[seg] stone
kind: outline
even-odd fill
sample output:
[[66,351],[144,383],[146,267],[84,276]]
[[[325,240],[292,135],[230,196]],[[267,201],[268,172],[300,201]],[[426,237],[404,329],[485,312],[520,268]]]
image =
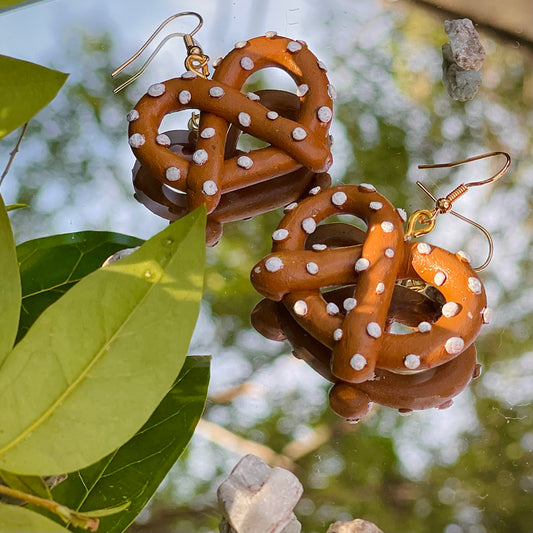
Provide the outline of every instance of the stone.
[[452,20],[445,21],[445,30],[449,38],[451,50],[455,63],[461,68],[466,70],[479,71],[481,68],[486,55],[483,47],[479,39],[479,35],[470,19],[466,18],[462,19]]
[[462,102],[472,100],[478,92],[482,79],[482,75],[480,71],[466,70],[460,67],[454,60],[450,44],[447,43],[442,46],[443,62],[443,84],[450,97],[457,101]]
[[332,524],[328,527],[327,533],[383,533],[383,531],[377,527],[374,523],[361,519],[356,519],[349,522],[345,522],[339,521]]
[[292,511],[302,495],[303,487],[295,475],[284,469],[278,467],[270,468],[264,461],[250,454],[243,457],[235,467],[229,476],[219,487],[217,493],[219,504],[224,516],[219,528],[221,533],[300,533],[301,525]]

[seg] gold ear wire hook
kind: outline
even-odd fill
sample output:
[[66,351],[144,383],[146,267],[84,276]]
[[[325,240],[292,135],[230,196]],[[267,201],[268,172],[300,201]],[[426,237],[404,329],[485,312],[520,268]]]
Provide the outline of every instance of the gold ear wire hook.
[[[452,210],[452,205],[454,201],[467,192],[470,187],[484,185],[498,180],[508,169],[511,163],[511,157],[507,152],[496,151],[466,159],[450,163],[425,165],[419,165],[418,169],[441,168],[447,168],[482,159],[499,155],[503,155],[506,159],[506,161],[500,170],[489,178],[479,181],[464,183],[457,187],[445,197],[437,199],[419,180],[415,183],[435,202],[435,206],[432,211],[426,210],[418,210],[411,216],[408,222],[408,229],[406,233],[406,238],[417,237],[428,233],[434,228],[436,217],[440,214],[449,213],[466,222],[474,226],[484,233],[487,238],[489,245],[489,252],[486,261],[480,266],[473,269],[476,271],[480,271],[487,267],[491,260],[493,255],[493,240],[490,234],[483,226]],[[417,223],[424,225],[418,230],[414,230]]]
[[[168,40],[175,37],[183,37],[188,56],[193,56],[196,62],[193,62],[193,66],[200,67],[206,72],[208,57],[204,56],[201,48],[198,43],[194,41],[193,36],[203,26],[203,18],[197,12],[188,11],[175,14],[168,18],[159,26],[138,51],[112,73],[111,76],[114,77],[137,59],[146,49],[164,27],[170,22],[177,18],[190,15],[198,18],[199,22],[195,28],[189,33],[172,33],[165,37],[141,67],[138,72],[114,90],[115,94],[133,82],[142,74],[153,59]],[[186,59],[186,65],[189,70],[189,66]]]

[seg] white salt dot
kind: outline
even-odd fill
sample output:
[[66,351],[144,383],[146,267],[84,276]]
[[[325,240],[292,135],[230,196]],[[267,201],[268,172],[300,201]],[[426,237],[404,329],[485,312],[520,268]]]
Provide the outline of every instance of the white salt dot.
[[482,290],[482,285],[479,279],[474,277],[469,277],[468,280],[468,288],[475,294],[481,294]]
[[440,271],[438,271],[437,273],[436,271],[434,278],[434,282],[436,286],[442,286],[446,280],[447,278],[446,274],[444,272]]
[[292,132],[292,138],[297,141],[301,141],[307,137],[307,133],[303,128],[299,127],[296,127]]
[[318,273],[319,269],[319,268],[317,264],[313,262],[310,262],[306,264],[306,269],[308,273],[314,275]]
[[482,315],[482,320],[484,324],[489,324],[491,321],[493,316],[493,312],[491,308],[486,307],[486,308],[483,309],[481,313]]
[[360,272],[366,270],[370,265],[370,263],[368,259],[364,258],[359,258],[355,264],[355,270],[356,272]]
[[193,79],[197,78],[197,76],[196,72],[190,71],[185,71],[181,76],[182,79]]
[[150,86],[147,91],[150,96],[155,97],[161,96],[165,91],[165,85],[161,83],[157,83]]
[[236,43],[235,42],[235,46],[234,44],[235,49],[241,49],[245,47],[248,43],[248,41],[240,41]]
[[327,71],[327,67],[326,67],[325,63],[319,60],[317,62],[318,67],[322,70]]
[[286,239],[289,234],[288,230],[284,229],[278,229],[274,231],[272,235],[272,239],[276,241],[281,241],[285,239]]
[[273,111],[268,111],[266,115],[268,119],[273,120],[277,119],[279,116],[279,114],[277,112]]
[[218,190],[218,188],[215,182],[211,180],[208,180],[203,183],[202,189],[205,194],[209,196],[212,196],[216,194]]
[[389,258],[390,258],[394,257],[395,253],[393,249],[391,248],[387,248],[385,251],[385,256]]
[[367,360],[366,359],[363,355],[359,354],[355,354],[350,360],[350,366],[355,370],[359,371],[363,369],[367,364]]
[[272,38],[278,35],[276,31],[267,31],[265,34],[266,37],[268,38]]
[[189,103],[192,97],[191,93],[187,90],[182,90],[178,95],[178,99],[181,104],[185,105]]
[[247,94],[247,98],[253,101],[258,101],[260,100],[260,96],[252,92],[248,92]]
[[404,366],[410,370],[414,370],[420,366],[420,356],[414,354],[410,354],[405,357],[404,362]]
[[278,257],[273,256],[273,257],[268,258],[265,262],[265,269],[269,272],[273,272],[271,273],[278,271],[282,269],[284,265],[281,259]]
[[338,314],[339,312],[339,310],[338,306],[334,303],[333,302],[329,302],[326,306],[327,313],[332,316]]
[[473,314],[469,311],[467,314],[467,315],[469,319],[473,319]]
[[374,201],[372,202],[370,202],[369,206],[372,210],[376,211],[380,210],[383,206],[382,202]]
[[455,316],[458,314],[460,310],[460,305],[455,302],[447,302],[449,303],[444,304],[442,308],[442,315],[447,318],[450,318]]
[[254,63],[252,59],[246,56],[242,58],[241,57],[240,63],[241,67],[245,70],[250,71],[254,69]]
[[328,94],[332,100],[336,99],[337,97],[337,92],[334,86],[330,84],[328,84],[327,89]]
[[316,195],[320,192],[321,188],[320,186],[315,186],[317,187],[313,187],[309,192],[309,195]]
[[365,192],[376,192],[376,188],[373,185],[365,183],[361,183],[363,184],[359,184],[359,189]]
[[384,292],[385,288],[385,284],[383,282],[379,282],[376,288],[376,294],[382,294]]
[[394,224],[391,222],[387,221],[383,221],[381,224],[381,226],[382,230],[386,233],[391,233],[394,229]]
[[293,202],[289,204],[284,208],[284,212],[291,211],[296,208],[298,204],[295,202]]
[[171,142],[169,137],[168,136],[164,134],[161,134],[156,137],[156,143],[162,146],[170,146]]
[[254,268],[254,272],[258,274],[261,272],[261,268],[262,267],[258,266]]
[[418,331],[422,333],[428,332],[431,331],[432,327],[432,326],[429,322],[425,321],[418,323]]
[[287,50],[292,53],[299,51],[302,49],[302,45],[298,42],[296,41],[292,41],[287,44]]
[[139,117],[140,116],[138,111],[134,109],[134,110],[129,111],[126,116],[128,122],[132,122],[138,119]]
[[458,251],[456,254],[457,257],[463,262],[469,263],[471,262],[471,258],[470,257],[466,252],[462,251]]
[[296,93],[298,97],[302,97],[306,95],[309,90],[309,86],[306,84],[302,84],[297,87]]
[[417,251],[421,254],[426,255],[430,253],[431,251],[431,246],[426,243],[418,243],[417,246]]
[[302,221],[301,225],[303,230],[308,234],[312,234],[316,229],[316,223],[314,219],[312,218],[306,218]]
[[207,139],[212,138],[215,134],[215,129],[210,127],[206,128],[205,128],[201,131],[200,136],[205,139]]
[[332,116],[332,111],[329,107],[325,106],[321,106],[317,111],[317,116],[320,122],[325,123],[327,123],[331,120]]
[[347,200],[347,196],[345,192],[340,191],[334,193],[331,198],[331,202],[335,205],[338,206],[342,206]]
[[294,303],[293,308],[294,312],[299,316],[304,316],[308,313],[308,308],[306,302],[302,300],[299,300]]
[[327,245],[323,244],[313,244],[312,247],[313,250],[316,251],[323,251],[327,249]]
[[346,298],[343,302],[343,308],[348,312],[354,309],[357,305],[357,300],[354,298]]
[[192,158],[194,162],[198,165],[202,165],[206,163],[208,159],[208,155],[206,150],[202,149],[201,149],[194,151]]
[[374,338],[378,338],[380,337],[382,333],[381,328],[376,322],[370,322],[367,326],[366,330],[367,330],[368,335],[369,335]]
[[218,68],[223,59],[222,57],[218,57],[218,58],[214,60],[212,65],[214,69]]
[[167,180],[170,181],[177,181],[181,178],[180,171],[177,167],[170,167],[166,169],[165,174]]
[[221,98],[223,95],[224,97],[225,92],[222,87],[216,86],[209,88],[209,95],[214,98]]
[[405,222],[407,219],[407,215],[405,210],[401,208],[397,208],[396,210],[403,222]]
[[253,161],[250,157],[246,156],[239,156],[237,160],[237,165],[242,168],[246,169],[250,169],[253,165]]
[[462,352],[464,348],[464,340],[459,337],[452,337],[447,340],[445,344],[445,351],[451,355],[456,355]]
[[249,127],[251,123],[251,119],[250,115],[244,112],[240,112],[238,116],[238,120],[240,124],[244,127]]
[[129,141],[130,146],[134,148],[138,148],[143,145],[144,145],[145,141],[145,136],[139,133],[136,133],[131,136],[130,137],[128,143]]
[[334,341],[338,341],[342,338],[343,334],[343,330],[340,328],[336,328],[333,333],[333,337]]

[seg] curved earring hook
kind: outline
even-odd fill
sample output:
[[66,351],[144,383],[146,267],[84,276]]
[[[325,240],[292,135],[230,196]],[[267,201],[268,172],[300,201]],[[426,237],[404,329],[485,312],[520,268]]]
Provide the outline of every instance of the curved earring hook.
[[[452,210],[452,205],[454,201],[467,192],[470,187],[484,185],[498,180],[508,169],[511,163],[511,158],[508,153],[500,151],[497,151],[450,163],[423,165],[418,166],[419,169],[439,168],[447,168],[498,155],[502,155],[507,159],[501,169],[492,176],[484,180],[465,183],[461,184],[445,197],[437,199],[420,181],[415,182],[435,203],[435,207],[432,211],[426,210],[418,210],[409,218],[407,237],[417,237],[430,232],[434,228],[436,217],[440,214],[449,213],[477,228],[485,234],[489,244],[489,251],[486,261],[480,266],[473,269],[476,271],[480,271],[487,267],[491,260],[493,255],[493,240],[489,232],[484,227],[468,218]],[[415,231],[415,225],[418,223],[422,224],[422,228]]]
[[114,77],[137,59],[146,49],[164,27],[170,22],[177,18],[190,15],[197,17],[199,21],[196,27],[189,33],[173,33],[166,36],[161,42],[135,75],[134,75],[114,90],[115,94],[136,80],[146,69],[152,60],[168,40],[175,37],[183,37],[188,53],[191,53],[192,47],[197,48],[194,52],[201,52],[201,48],[197,42],[193,39],[193,35],[197,33],[203,24],[203,18],[197,12],[187,11],[175,14],[166,19],[154,32],[137,52],[133,55],[113,72],[110,76]]

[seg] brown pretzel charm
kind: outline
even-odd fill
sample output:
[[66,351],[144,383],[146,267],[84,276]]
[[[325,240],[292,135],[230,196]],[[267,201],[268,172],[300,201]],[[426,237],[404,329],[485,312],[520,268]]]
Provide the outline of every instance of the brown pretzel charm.
[[[257,305],[252,314],[252,324],[261,334],[270,339],[278,341],[287,341],[292,345],[294,355],[306,362],[326,379],[334,383],[329,395],[331,408],[339,415],[351,421],[358,421],[367,415],[373,402],[406,412],[434,408],[445,409],[453,403],[453,398],[465,388],[473,377],[477,377],[480,372],[480,365],[476,363],[475,349],[474,344],[454,359],[437,367],[425,371],[408,374],[399,374],[376,368],[374,378],[365,382],[356,384],[341,381],[332,374],[330,368],[331,350],[309,334],[297,322],[282,303],[264,299]],[[422,319],[434,322],[439,315],[437,303],[421,294],[400,286],[395,286],[387,321],[389,326],[395,321],[414,328]],[[340,305],[345,297],[349,294],[347,287],[339,290],[327,293],[328,302],[335,302]]]
[[[335,187],[305,199],[288,212],[273,235],[273,252],[254,267],[251,275],[252,283],[261,294],[275,301],[282,301],[296,321],[314,338],[331,351],[329,363],[336,380],[352,383],[362,383],[374,378],[376,368],[398,373],[420,372],[445,364],[464,352],[474,341],[483,323],[489,317],[484,289],[477,275],[462,256],[424,243],[404,243],[403,220],[398,211],[370,185]],[[413,328],[414,332],[402,335],[389,332],[387,318],[397,279],[417,279],[434,288],[444,300],[439,319],[423,320]],[[366,239],[363,244],[343,246],[314,241],[307,250],[306,243],[316,230],[318,223],[335,214],[352,214],[367,223]],[[321,292],[325,287],[355,285],[352,294],[339,305],[327,300]]]
[[[328,170],[332,160],[329,147],[328,130],[332,115],[332,99],[335,91],[329,84],[324,67],[308,49],[305,43],[270,34],[239,43],[219,64],[212,80],[200,78],[193,72],[187,72],[181,77],[153,85],[129,114],[129,142],[137,159],[147,172],[169,188],[187,193],[187,209],[191,210],[205,203],[209,214],[217,208],[223,194],[262,183],[305,167],[309,171],[319,173]],[[296,82],[300,104],[295,121],[263,105],[259,96],[253,93],[243,94],[240,89],[251,74],[267,67],[277,67],[288,73]],[[185,109],[201,109],[198,136],[195,148],[190,158],[183,157],[169,149],[171,141],[167,135],[157,133],[164,115]],[[237,155],[224,159],[227,133],[231,125],[270,144],[266,148],[256,149],[245,155]]]
[[[206,242],[208,246],[215,246],[222,235],[223,223],[246,219],[278,208],[300,199],[316,187],[324,189],[329,187],[331,181],[327,173],[316,174],[304,167],[271,179],[267,181],[221,194],[220,201],[215,210],[207,217]],[[171,221],[178,219],[188,213],[187,195],[166,186],[137,161],[133,170],[133,182],[135,190],[135,197],[149,209],[160,216]],[[296,120],[300,105],[300,99],[296,94],[274,90],[262,90],[256,92],[262,104],[280,115],[292,120]],[[190,163],[196,147],[196,138],[192,132],[186,130],[165,132],[170,142],[168,149]],[[242,131],[231,123],[226,140],[224,160],[247,155],[237,149],[238,138]]]

